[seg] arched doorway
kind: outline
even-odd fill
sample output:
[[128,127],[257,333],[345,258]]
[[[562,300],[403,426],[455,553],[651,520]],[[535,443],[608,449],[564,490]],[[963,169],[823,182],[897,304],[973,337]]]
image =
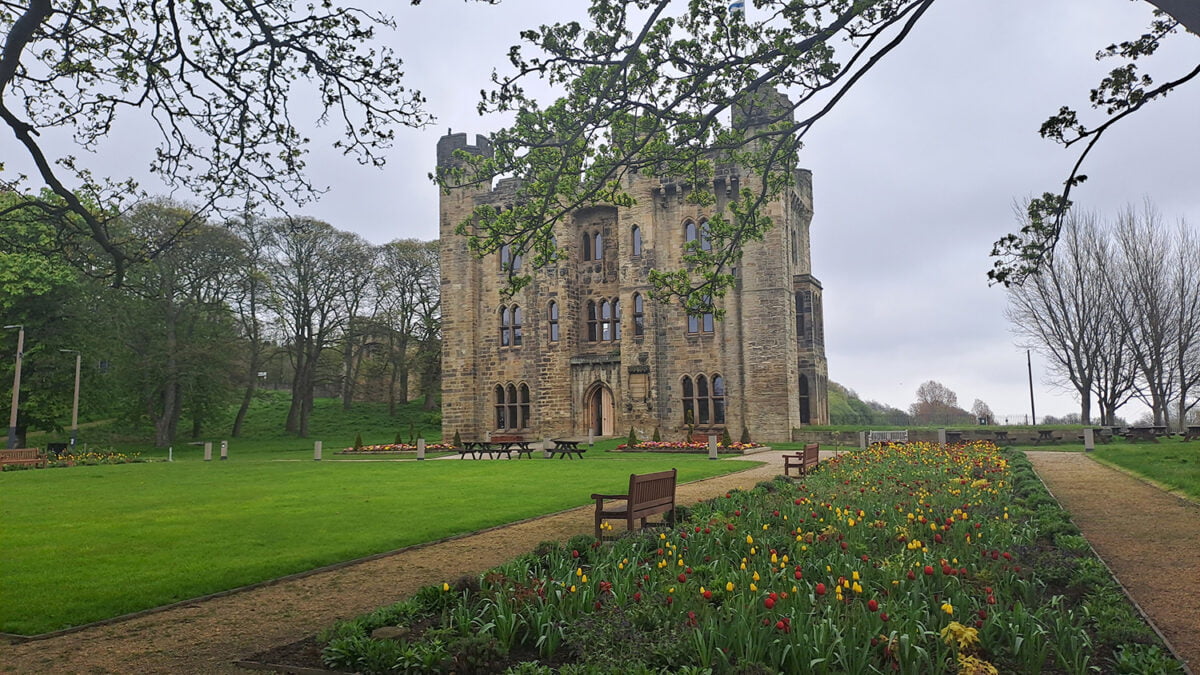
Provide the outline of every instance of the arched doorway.
[[589,390],[585,397],[587,416],[586,430],[590,432],[595,436],[610,436],[614,434],[614,399],[611,389],[603,383],[597,381]]

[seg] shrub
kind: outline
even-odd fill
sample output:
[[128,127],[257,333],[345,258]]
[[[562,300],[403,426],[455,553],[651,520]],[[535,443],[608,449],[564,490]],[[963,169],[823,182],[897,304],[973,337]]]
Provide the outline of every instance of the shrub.
[[657,443],[662,441],[661,435],[660,428],[656,426],[652,436],[652,441]]
[[353,446],[355,450],[361,450],[364,445],[361,433],[362,432],[356,433],[356,434]]
[[458,430],[456,430],[453,437],[453,448],[462,448],[462,441],[460,433]]
[[722,434],[720,442],[724,447],[729,447],[733,445],[732,439],[729,434],[727,429]]
[[743,426],[739,442],[744,444],[748,444],[752,443],[750,433],[747,427]]
[[626,443],[631,449],[640,442],[633,427],[631,425],[628,435]]

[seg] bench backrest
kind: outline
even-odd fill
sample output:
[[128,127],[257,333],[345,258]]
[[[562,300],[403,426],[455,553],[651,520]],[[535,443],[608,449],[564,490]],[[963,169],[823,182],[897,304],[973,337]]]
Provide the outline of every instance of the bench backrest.
[[0,449],[0,458],[15,460],[30,459],[41,459],[41,453],[39,449],[33,448],[29,449]]
[[677,472],[675,468],[668,471],[646,474],[631,474],[628,488],[629,502],[631,508],[642,508],[673,504],[675,497],[676,478]]
[[888,442],[899,443],[908,443],[908,430],[893,430],[891,431],[868,431],[868,442],[872,444],[877,443],[884,443]]

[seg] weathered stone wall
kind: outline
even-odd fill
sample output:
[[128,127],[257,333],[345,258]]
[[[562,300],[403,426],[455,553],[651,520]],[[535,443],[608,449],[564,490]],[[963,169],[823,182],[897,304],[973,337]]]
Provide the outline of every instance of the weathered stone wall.
[[[737,272],[738,286],[719,302],[726,314],[711,332],[687,333],[687,317],[678,304],[650,301],[649,270],[682,267],[686,221],[698,222],[724,209],[728,196],[752,177],[740,175],[736,167],[722,166],[715,176],[718,204],[705,208],[687,202],[688,185],[645,175],[627,176],[625,188],[637,200],[633,206],[592,208],[557,226],[555,237],[564,254],[560,261],[535,273],[531,284],[511,298],[501,296],[507,278],[496,254],[475,258],[467,251],[466,238],[453,232],[477,204],[510,205],[517,184],[510,181],[442,195],[443,430],[448,438],[457,430],[466,438],[481,438],[496,427],[494,387],[526,384],[530,388],[532,413],[529,428],[521,432],[531,438],[586,435],[598,421],[589,401],[598,390],[612,392],[612,411],[603,418],[614,435],[625,435],[631,427],[644,439],[660,429],[665,440],[682,440],[685,434],[682,382],[687,377],[720,375],[726,384],[725,425],[698,425],[697,432],[727,430],[736,440],[745,426],[757,442],[787,441],[800,425],[800,375],[809,378],[810,424],[827,423],[826,372],[819,284],[811,275],[809,228],[812,215],[811,172],[797,169],[795,187],[768,207],[774,226],[762,241],[748,244]],[[621,340],[587,340],[587,303],[620,300]],[[515,306],[522,309],[522,345],[500,345],[500,309]],[[444,137],[438,144],[438,163],[452,163],[454,148],[483,153],[491,152],[482,136],[470,147],[464,133]],[[584,233],[601,234],[603,253],[601,260],[582,260]],[[643,297],[645,335],[634,335],[634,294]],[[558,302],[560,340],[549,340],[549,302]],[[641,256],[632,254],[632,229],[637,225],[644,241]]]

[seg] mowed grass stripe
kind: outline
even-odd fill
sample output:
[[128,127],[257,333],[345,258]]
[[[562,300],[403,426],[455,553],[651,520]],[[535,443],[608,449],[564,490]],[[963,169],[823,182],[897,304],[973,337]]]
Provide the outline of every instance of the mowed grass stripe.
[[522,460],[518,461],[332,462],[217,461],[140,464],[13,472],[0,474],[2,537],[0,554],[0,631],[27,635],[56,630],[395,549],[586,504],[591,492],[622,492],[629,474],[678,467],[683,483],[753,466],[751,462],[708,462],[701,456],[609,456],[603,461]]

